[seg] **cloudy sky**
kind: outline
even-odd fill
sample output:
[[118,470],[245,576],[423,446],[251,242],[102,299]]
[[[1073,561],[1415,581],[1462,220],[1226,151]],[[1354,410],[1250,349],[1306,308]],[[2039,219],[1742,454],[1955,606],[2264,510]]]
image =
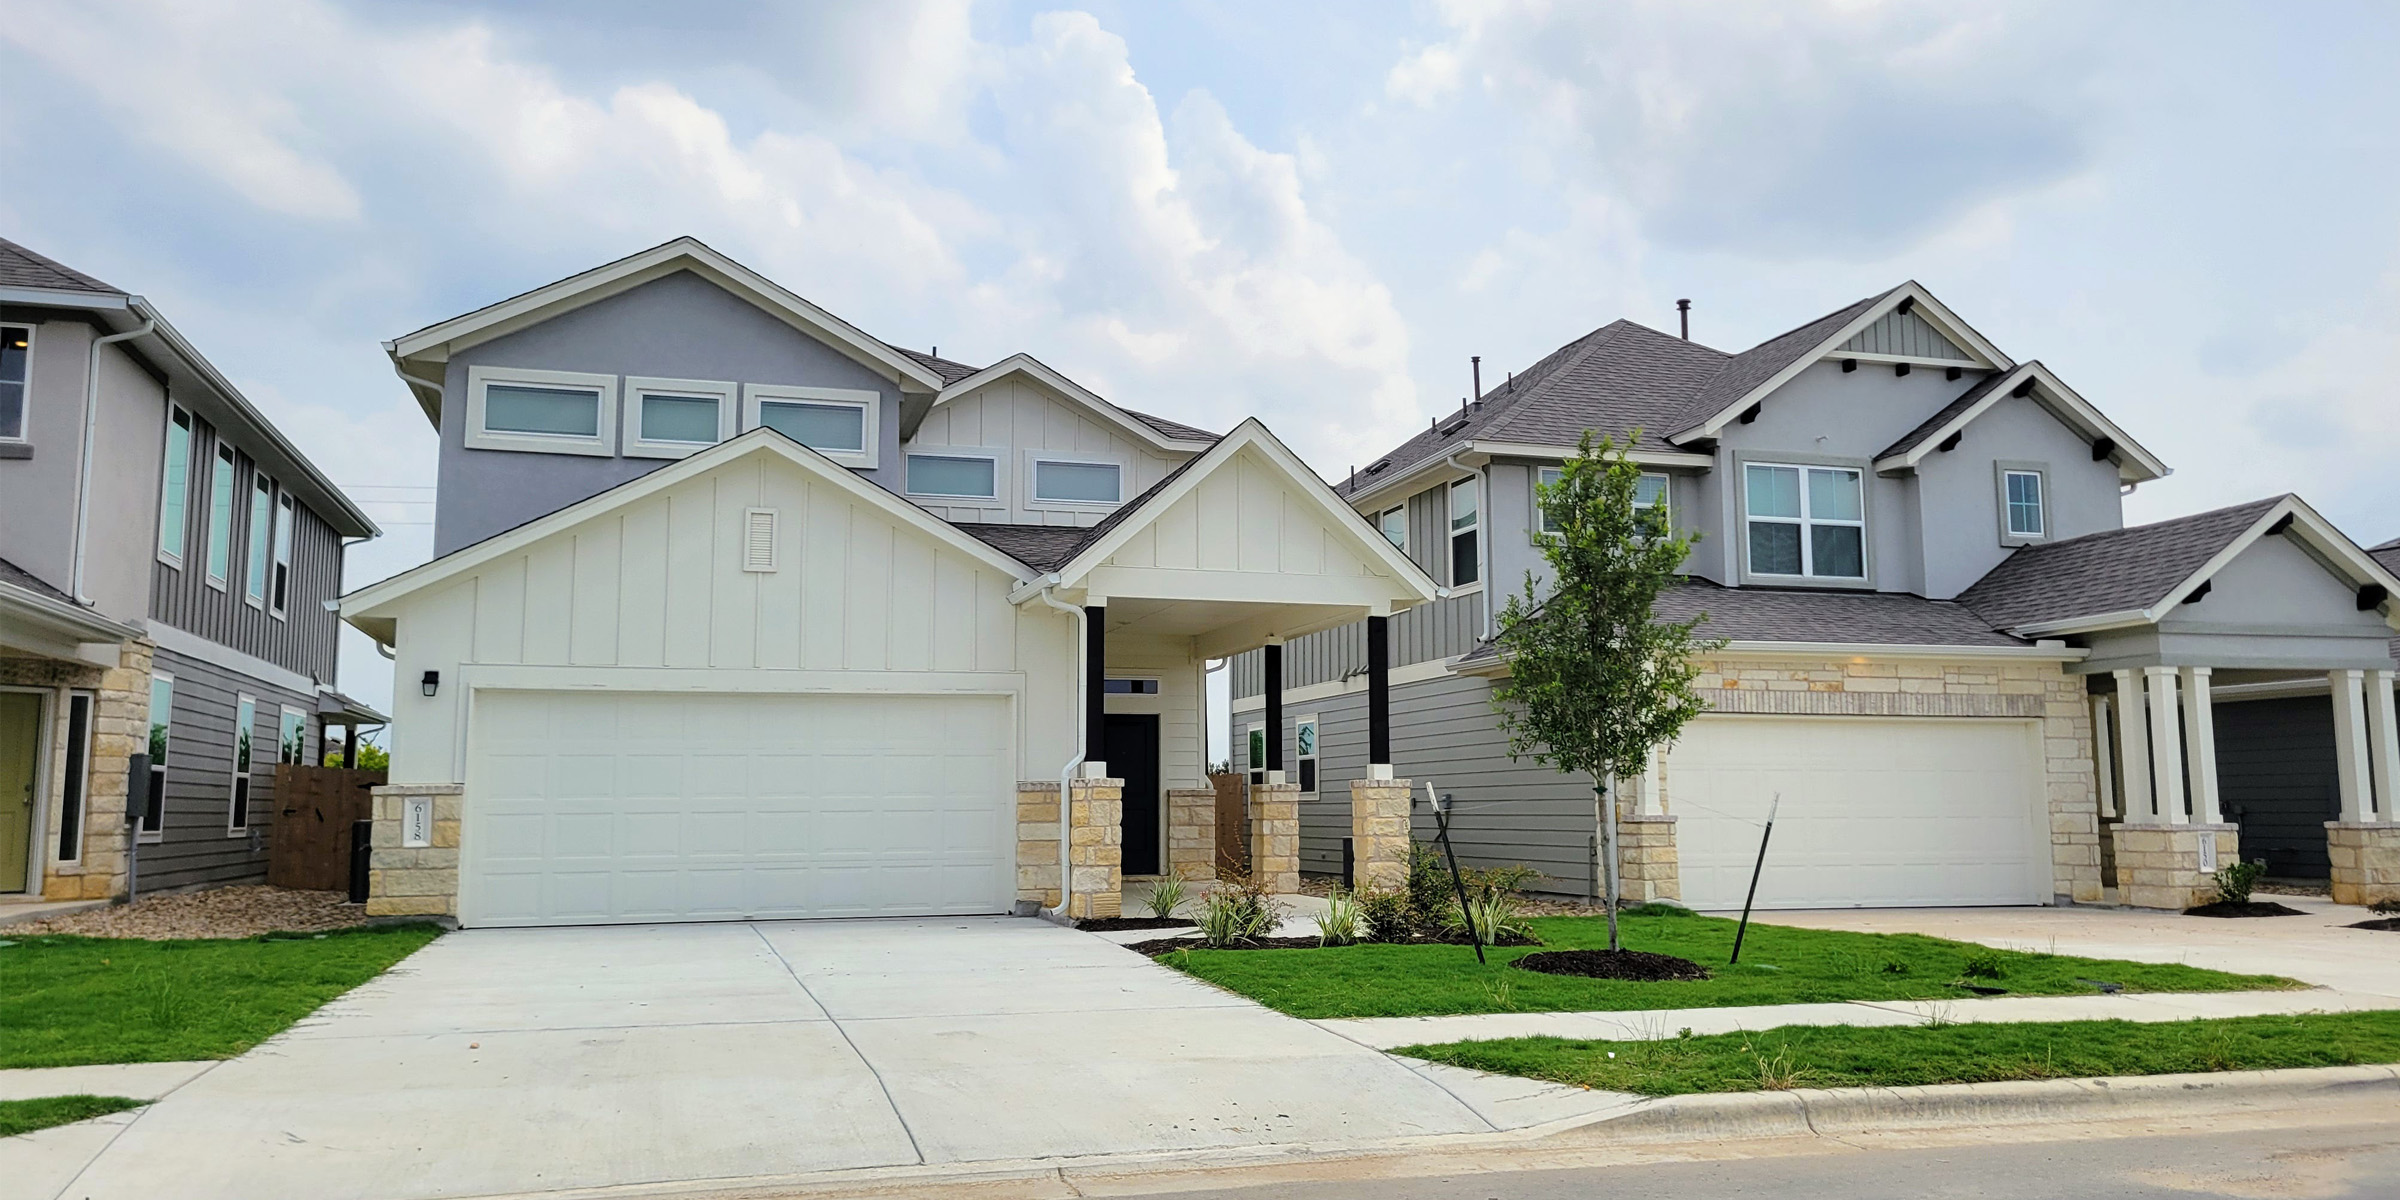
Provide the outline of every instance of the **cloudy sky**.
[[[390,531],[352,556],[353,585],[421,561],[428,549],[434,435],[392,374],[380,341],[680,234],[694,234],[890,341],[980,362],[1025,349],[1125,403],[1219,429],[1258,412],[1329,477],[1368,457],[1466,392],[1471,353],[1496,376],[1620,315],[1671,328],[1675,297],[1695,299],[1695,337],[1734,350],[1905,278],[1918,278],[2015,358],[2041,358],[2178,469],[2128,501],[2138,521],[2294,489],[2368,543],[2400,534],[2400,430],[2390,364],[2400,357],[2400,6],[2385,4],[1438,3],[968,4],[960,0],[757,6],[631,3],[108,3],[0,0],[0,233],[152,299]],[[388,696],[383,662],[352,634],[343,684],[365,698]]]

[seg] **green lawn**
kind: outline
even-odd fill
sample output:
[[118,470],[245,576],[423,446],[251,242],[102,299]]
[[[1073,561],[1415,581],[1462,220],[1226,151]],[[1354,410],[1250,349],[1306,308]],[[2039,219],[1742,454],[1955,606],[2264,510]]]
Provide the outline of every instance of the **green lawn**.
[[0,1137],[14,1136],[138,1107],[147,1102],[136,1099],[79,1094],[64,1096],[0,1101]]
[[1401,1048],[1397,1054],[1486,1071],[1651,1096],[1806,1087],[1896,1086],[2329,1066],[2400,1062],[2400,1012],[2361,1013],[2209,1019],[2150,1024],[2115,1021],[1962,1024],[1933,1027],[1782,1027],[1761,1032],[1620,1042],[1533,1037]]
[[0,1068],[208,1059],[236,1056],[429,943],[439,932],[428,924],[357,929],[321,935],[270,935],[250,939],[145,941],[53,935],[13,939],[0,949]]
[[[2131,992],[2184,992],[2270,989],[2305,986],[2275,976],[2230,974],[2186,967],[2012,952],[1911,934],[1878,935],[1751,924],[1739,966],[1726,966],[1736,922],[1684,913],[1669,915],[1635,910],[1622,918],[1626,948],[1685,957],[1711,969],[1713,979],[1693,982],[1620,982],[1540,974],[1504,965],[1535,948],[1489,949],[1490,966],[1479,966],[1470,947],[1443,945],[1371,945],[1299,950],[1198,950],[1169,954],[1157,960],[1294,1016],[1320,1018],[1438,1015],[1522,1011],[1589,1011],[1740,1006],[1833,1001],[1966,998],[1971,994],[1956,986],[1973,954],[1994,957],[2003,975],[1974,981],[2024,995],[2093,994],[2087,979],[2121,984]],[[1547,949],[1606,947],[1606,923],[1600,917],[1540,918],[1531,923]]]

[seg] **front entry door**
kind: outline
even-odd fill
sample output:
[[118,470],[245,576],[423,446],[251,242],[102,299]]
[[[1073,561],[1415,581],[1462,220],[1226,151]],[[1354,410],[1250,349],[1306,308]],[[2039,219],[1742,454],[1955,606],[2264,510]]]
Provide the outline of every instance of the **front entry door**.
[[38,752],[40,743],[42,696],[32,693],[0,691],[0,893],[26,891],[32,838]]
[[1161,828],[1162,802],[1159,767],[1159,716],[1155,714],[1107,714],[1105,729],[1105,762],[1111,775],[1123,780],[1121,829],[1122,873],[1127,876],[1145,876],[1161,874]]

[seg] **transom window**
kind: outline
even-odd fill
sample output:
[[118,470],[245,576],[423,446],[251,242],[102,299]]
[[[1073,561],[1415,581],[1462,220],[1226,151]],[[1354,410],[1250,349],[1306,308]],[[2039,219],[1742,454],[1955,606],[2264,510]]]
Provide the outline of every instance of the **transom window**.
[[845,466],[870,469],[879,465],[877,455],[879,394],[862,390],[752,384],[745,386],[746,428],[771,428]]
[[494,385],[487,390],[484,428],[488,431],[563,437],[597,437],[599,432],[599,400],[596,392],[578,389],[516,385]]
[[1745,499],[1748,529],[1749,569],[1754,574],[1854,580],[1864,580],[1864,525],[1861,474],[1857,469],[1751,463],[1745,466]]
[[1078,504],[1116,504],[1122,499],[1121,468],[1118,464],[1045,460],[1037,460],[1033,465],[1033,498],[1039,501]]
[[996,462],[992,457],[957,455],[909,454],[906,460],[906,489],[916,495],[981,499],[996,499]]
[[1385,510],[1379,515],[1378,524],[1381,532],[1393,546],[1405,552],[1407,548],[1408,536],[1408,526],[1405,506]]
[[1156,678],[1109,678],[1104,681],[1104,694],[1143,695],[1160,695],[1160,680]]
[[[1669,522],[1669,477],[1661,473],[1642,473],[1637,483],[1633,506],[1637,516],[1648,515],[1654,518],[1654,524],[1663,530]],[[1540,469],[1539,480],[1543,488],[1555,486],[1563,477],[1563,467],[1545,467]],[[1542,505],[1540,530],[1546,534],[1557,534],[1561,529],[1546,506]]]
[[681,458],[731,436],[738,385],[728,382],[630,377],[625,382],[629,420],[626,454],[638,457]]
[[23,326],[0,326],[0,441],[21,441],[26,439],[31,329]]
[[609,456],[616,452],[617,381],[615,376],[551,371],[474,367],[469,370],[469,417],[464,440],[468,448]]
[[2003,472],[2003,487],[2006,530],[2012,538],[2041,538],[2046,536],[2046,514],[2042,474],[2035,471],[2008,470]]
[[1448,498],[1450,522],[1450,572],[1452,585],[1461,586],[1475,583],[1480,579],[1478,542],[1479,522],[1479,479],[1470,478],[1451,485]]

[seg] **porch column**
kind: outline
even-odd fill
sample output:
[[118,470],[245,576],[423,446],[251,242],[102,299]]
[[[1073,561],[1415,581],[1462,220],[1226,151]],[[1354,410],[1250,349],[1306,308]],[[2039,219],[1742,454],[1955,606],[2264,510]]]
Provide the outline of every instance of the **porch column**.
[[2128,822],[2138,824],[2154,823],[2157,818],[2152,787],[2148,731],[2140,671],[2116,669],[2113,673],[2117,688],[2116,723],[2122,762],[2122,791],[2124,819]]
[[1373,779],[1390,779],[1393,775],[1389,731],[1389,641],[1387,617],[1372,615],[1367,618],[1367,638],[1368,778]]
[[2363,689],[2365,672],[2358,670],[2336,670],[2328,673],[2335,729],[2337,780],[2341,822],[2360,823],[2375,819],[2368,810],[2373,796],[2368,735],[2368,704]]
[[2181,672],[2186,701],[2184,726],[2188,752],[2188,777],[2194,821],[2200,824],[2216,824],[2221,822],[2211,687],[2212,669],[2207,667],[2185,667]]
[[1085,607],[1085,647],[1084,776],[1091,778],[1106,777],[1106,604],[1093,604]]
[[2182,748],[2178,718],[2177,669],[2169,666],[2145,667],[2152,756],[2154,763],[2152,796],[2159,824],[2183,824],[2188,822],[2183,785]]
[[2395,681],[2400,672],[2373,670],[2365,673],[2367,721],[2370,741],[2369,752],[2375,809],[2374,819],[2386,823],[2400,821],[2400,758],[2400,721],[2396,721]]
[[2098,789],[2099,815],[2104,818],[2119,816],[2116,806],[2116,786],[2112,756],[2112,706],[2109,696],[2094,696],[2092,700],[2095,760]]
[[1282,659],[1283,646],[1280,638],[1271,638],[1262,648],[1265,739],[1267,758],[1264,766],[1267,785],[1279,785],[1285,782],[1283,750],[1283,682]]

